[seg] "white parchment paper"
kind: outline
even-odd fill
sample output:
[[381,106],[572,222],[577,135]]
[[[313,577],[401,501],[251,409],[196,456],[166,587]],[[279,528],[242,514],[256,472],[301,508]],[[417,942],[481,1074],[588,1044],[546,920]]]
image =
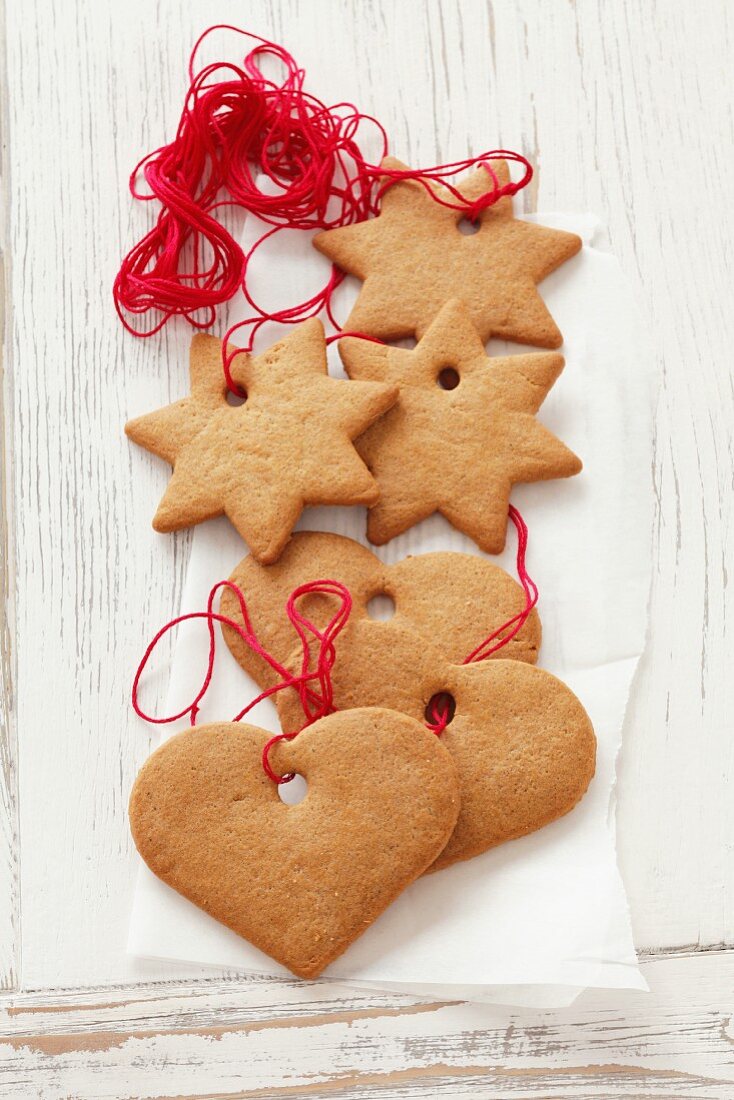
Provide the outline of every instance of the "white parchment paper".
[[[584,459],[584,472],[573,479],[515,487],[512,498],[530,527],[528,568],[539,586],[543,641],[539,663],[567,682],[589,712],[598,738],[597,773],[585,798],[571,814],[536,833],[417,881],[327,972],[328,977],[435,996],[544,1007],[568,1004],[583,987],[647,988],[637,966],[623,886],[616,865],[613,807],[614,770],[631,682],[645,642],[652,514],[652,418],[655,388],[652,357],[631,289],[614,257],[594,247],[598,224],[589,216],[538,215],[538,222],[581,233],[586,243],[581,253],[541,284],[543,296],[565,337],[566,366],[538,417]],[[141,864],[127,948],[134,955],[180,960],[261,973],[285,974],[274,962],[161,883]],[[327,265],[305,242],[275,238],[253,274],[255,294],[271,307],[300,300],[325,279]],[[228,576],[247,549],[224,519],[202,525],[196,532],[181,611],[202,610],[211,584]],[[167,713],[187,704],[201,681],[206,651],[203,625],[191,623],[180,630],[173,661]],[[199,722],[229,720],[258,690],[220,643],[214,681]],[[376,552],[388,562],[437,548],[479,553],[475,545],[436,515]],[[326,508],[307,511],[298,528],[341,532],[366,543],[364,510]],[[273,707],[264,703],[246,719],[276,732],[279,728]],[[515,538],[511,527],[505,553],[495,560],[514,575]],[[490,354],[526,352],[521,346],[492,342]],[[355,288],[345,285],[338,309],[345,318]],[[245,238],[259,235],[257,224],[247,224]],[[341,374],[335,347],[329,369]],[[267,343],[278,339],[279,331],[267,326]],[[477,641],[487,633],[488,624],[477,623]],[[164,727],[164,738],[186,725]]]

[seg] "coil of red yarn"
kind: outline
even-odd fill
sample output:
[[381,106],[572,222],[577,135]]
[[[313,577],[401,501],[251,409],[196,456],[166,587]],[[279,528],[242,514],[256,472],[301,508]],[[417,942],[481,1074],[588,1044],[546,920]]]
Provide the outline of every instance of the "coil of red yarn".
[[[139,161],[130,178],[132,197],[158,206],[155,224],[123,259],[112,290],[122,324],[136,336],[149,336],[161,329],[172,316],[183,316],[197,329],[213,325],[219,307],[241,290],[254,314],[244,324],[250,327],[248,351],[259,326],[269,320],[293,324],[325,310],[330,314],[331,294],[343,277],[335,267],[323,288],[303,302],[272,313],[255,302],[248,288],[247,271],[254,252],[267,238],[284,229],[321,230],[347,225],[377,214],[382,193],[400,179],[417,179],[438,203],[459,210],[472,219],[503,196],[516,193],[532,179],[532,169],[526,158],[509,150],[494,150],[463,160],[427,169],[384,170],[379,163],[388,150],[387,133],[378,121],[349,102],[328,106],[305,89],[305,72],[284,47],[236,27],[222,23],[206,29],[195,44],[189,62],[189,85],[175,138]],[[240,64],[219,61],[198,67],[198,55],[205,40],[217,30],[242,36],[253,43]],[[270,227],[246,253],[219,219],[227,206],[256,215]],[[486,168],[495,186],[470,204],[446,178],[479,163]],[[499,158],[522,165],[522,179],[500,186],[490,163]],[[368,128],[376,132],[380,153],[375,164],[366,158],[362,148]],[[267,78],[262,69],[265,62],[278,64],[284,72],[281,80]],[[153,324],[137,329],[130,318],[154,313]],[[440,194],[430,185],[436,181],[444,184]]]

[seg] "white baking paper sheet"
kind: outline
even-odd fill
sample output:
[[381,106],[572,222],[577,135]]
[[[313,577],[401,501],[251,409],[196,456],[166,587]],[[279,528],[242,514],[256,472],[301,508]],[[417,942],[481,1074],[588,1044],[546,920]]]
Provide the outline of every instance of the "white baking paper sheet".
[[[544,1007],[568,1004],[583,987],[647,989],[635,956],[624,889],[616,865],[613,801],[615,766],[624,720],[635,721],[629,691],[646,636],[652,514],[652,419],[655,387],[653,360],[632,291],[615,258],[593,246],[599,227],[590,216],[538,215],[538,222],[581,233],[586,244],[580,254],[542,283],[541,291],[565,338],[566,368],[541,410],[540,419],[584,459],[584,472],[573,479],[516,487],[512,499],[530,527],[529,570],[539,585],[543,640],[539,664],[568,683],[592,717],[598,740],[598,771],[584,800],[570,815],[540,831],[415,882],[327,972],[326,977],[439,997]],[[127,947],[133,955],[184,961],[274,975],[286,973],[277,964],[172,891],[141,865]],[[271,307],[301,300],[326,277],[327,265],[296,233],[275,238],[252,272],[256,295]],[[247,548],[224,519],[202,525],[196,532],[181,611],[201,610],[213,583],[228,576]],[[180,629],[172,667],[167,714],[186,704],[201,681],[206,652],[205,628],[200,622]],[[214,681],[199,722],[229,719],[258,691],[220,643]],[[388,562],[439,548],[479,553],[473,543],[436,515],[376,552]],[[326,508],[307,511],[298,528],[338,532],[366,542],[364,510]],[[273,707],[264,703],[247,720],[278,731]],[[515,538],[510,527],[507,550],[495,560],[514,575]],[[336,309],[346,317],[355,288],[345,283]],[[492,342],[489,353],[518,353],[528,349]],[[268,326],[262,343],[274,342],[284,330]],[[331,372],[341,374],[336,348],[331,347]],[[477,623],[477,641],[494,624]],[[258,226],[247,224],[245,238],[258,235]],[[164,738],[186,725],[164,727]]]

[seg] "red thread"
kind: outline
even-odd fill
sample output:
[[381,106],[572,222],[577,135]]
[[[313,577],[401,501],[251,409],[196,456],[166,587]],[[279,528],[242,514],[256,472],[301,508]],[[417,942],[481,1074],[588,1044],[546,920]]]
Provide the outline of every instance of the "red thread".
[[387,346],[384,341],[377,337],[355,331],[348,331],[340,330],[340,331],[326,338],[325,342],[328,347],[334,342],[346,338],[356,338],[382,345]]
[[[132,703],[135,713],[145,721],[156,724],[170,723],[189,715],[191,726],[195,726],[201,703],[209,688],[213,675],[216,647],[215,622],[234,630],[250,649],[266,661],[280,677],[279,681],[249,702],[231,721],[238,722],[261,701],[287,688],[296,689],[306,720],[302,728],[335,711],[331,674],[336,658],[336,639],[347,623],[352,610],[352,597],[346,586],[337,581],[321,580],[304,583],[292,592],[286,604],[286,613],[298,636],[302,652],[300,672],[292,673],[262,646],[253,628],[244,594],[232,581],[220,581],[210,590],[206,611],[186,613],[173,619],[160,629],[149,644],[137,669],[132,686]],[[145,714],[138,702],[140,680],[154,649],[165,634],[179,624],[196,619],[206,619],[209,638],[209,651],[205,677],[192,703],[173,716],[155,717]],[[519,511],[510,504],[509,515],[518,533],[517,572],[525,594],[525,605],[522,610],[491,633],[461,663],[467,664],[485,660],[508,644],[522,628],[538,601],[538,588],[526,569],[528,529]],[[339,607],[322,631],[298,610],[298,600],[309,594],[334,595],[339,599]],[[274,735],[268,740],[262,751],[262,769],[275,784],[290,782],[294,777],[293,773],[279,777],[273,770],[269,760],[269,752],[277,742],[294,739],[301,730]],[[243,624],[212,610],[216,594],[226,587],[237,597]],[[427,729],[441,737],[451,718],[450,706],[440,703],[440,692],[433,707],[432,720],[426,722]],[[318,643],[315,669],[311,669],[313,641]]]
[[[528,573],[526,565],[526,556],[528,540],[528,528],[520,513],[514,506],[510,505],[508,514],[516,528],[518,539],[516,565],[518,577],[525,595],[525,604],[522,610],[495,630],[487,637],[464,659],[463,664],[475,663],[489,658],[509,643],[523,627],[537,603],[539,594],[537,586]],[[432,710],[433,722],[427,722],[428,728],[438,736],[442,734],[451,719],[449,709],[435,704]]]
[[432,715],[433,721],[426,721],[426,728],[439,737],[443,734],[450,720],[450,712],[447,706],[441,706],[440,699],[440,692],[434,697],[435,701],[432,710]]
[[[305,74],[286,48],[226,23],[208,28],[195,43],[189,62],[189,85],[175,138],[139,161],[129,180],[133,198],[160,204],[155,224],[124,258],[113,287],[115,305],[124,327],[136,336],[149,336],[161,329],[172,316],[184,316],[194,328],[209,328],[215,321],[218,307],[241,289],[254,315],[228,331],[224,346],[233,332],[243,326],[251,329],[244,351],[251,350],[256,332],[267,320],[292,325],[326,310],[335,328],[339,328],[330,311],[331,295],[344,276],[335,266],[325,286],[302,303],[272,312],[258,305],[248,289],[248,267],[261,243],[282,229],[321,230],[352,224],[379,213],[381,196],[396,182],[410,178],[421,184],[436,202],[473,219],[504,196],[515,194],[532,179],[532,169],[526,158],[510,150],[492,150],[473,157],[426,169],[384,169],[378,164],[389,148],[383,125],[348,102],[328,106],[304,89]],[[217,29],[232,32],[255,42],[240,64],[219,61],[197,68],[197,54],[204,40]],[[219,210],[232,206],[256,215],[271,227],[245,252],[218,219]],[[446,178],[476,165],[484,165],[495,185],[471,203]],[[490,162],[499,158],[523,165],[522,179],[500,186]],[[361,145],[365,127],[375,127],[381,151],[376,164],[366,160]],[[285,72],[280,82],[265,77],[260,64],[265,59],[275,60]],[[138,331],[128,318],[154,311],[159,316],[150,328]],[[279,188],[275,194],[262,191],[255,180],[258,171]],[[230,373],[231,353],[224,366],[230,388],[236,389]],[[139,188],[141,175],[148,190]],[[438,193],[432,183],[444,184]]]
[[[236,631],[245,644],[267,662],[280,678],[276,684],[262,692],[242,709],[231,721],[238,722],[261,701],[286,688],[297,689],[306,720],[303,728],[334,711],[330,672],[336,659],[335,640],[350,618],[352,599],[347,587],[336,581],[311,581],[296,588],[287,601],[286,612],[301,642],[302,656],[300,673],[293,674],[266,650],[258,639],[251,622],[244,595],[237,585],[229,581],[218,582],[210,591],[206,611],[188,613],[171,620],[160,629],[149,644],[135,674],[132,690],[132,706],[138,716],[149,723],[164,724],[179,720],[189,714],[191,726],[195,726],[201,703],[210,686],[214,668],[216,645],[214,623],[225,625]],[[209,637],[209,652],[206,672],[201,686],[190,705],[173,715],[154,718],[144,712],[138,702],[140,680],[154,649],[165,634],[179,624],[196,619],[206,619]],[[298,610],[298,600],[309,594],[336,595],[340,606],[323,630],[317,627]],[[214,611],[213,606],[216,595],[222,588],[228,588],[237,598],[244,625]],[[279,741],[293,739],[299,731],[273,736],[264,747],[262,757],[263,767],[269,778],[277,783],[289,782],[294,775],[276,776],[269,762],[270,748]],[[315,669],[311,670],[311,649],[314,639],[318,644]]]
[[516,566],[518,577],[525,594],[525,605],[523,609],[486,638],[463,660],[464,665],[486,659],[508,644],[521,630],[537,603],[539,594],[537,586],[528,573],[526,565],[526,556],[528,541],[528,528],[520,513],[514,506],[510,505],[508,514],[516,528],[518,539]]

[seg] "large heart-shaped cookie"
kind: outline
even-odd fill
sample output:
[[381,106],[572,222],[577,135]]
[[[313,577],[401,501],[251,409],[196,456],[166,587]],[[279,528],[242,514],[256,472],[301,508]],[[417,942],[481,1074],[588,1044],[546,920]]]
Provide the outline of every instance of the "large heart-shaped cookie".
[[[584,794],[594,773],[596,741],[588,715],[571,690],[550,673],[521,662],[496,660],[453,666],[421,636],[392,622],[357,621],[349,625],[337,641],[337,659],[332,671],[333,703],[338,710],[367,706],[390,707],[425,723],[430,699],[449,692],[456,709],[441,738],[457,766],[461,808],[454,834],[431,868],[435,870],[472,857],[503,842],[533,832],[571,810]],[[278,705],[283,729],[295,729],[304,721],[297,693],[288,690],[279,696]],[[300,656],[294,654],[289,664],[295,667]]]
[[[242,560],[229,579],[244,592],[252,622],[263,646],[283,664],[289,657],[297,639],[283,609],[290,594],[303,583],[326,578],[346,584],[353,601],[350,621],[369,620],[368,601],[384,593],[395,601],[394,626],[411,628],[441,650],[444,660],[458,664],[490,633],[519,613],[526,603],[523,589],[505,571],[482,557],[454,552],[437,552],[409,557],[393,566],[385,566],[376,555],[352,539],[330,533],[306,532],[294,535],[277,563],[265,567],[250,555]],[[516,636],[497,653],[499,657],[533,663],[537,660],[542,626],[534,610]],[[226,641],[241,666],[264,688],[273,686],[278,678],[273,669],[247,646],[233,629],[224,627]],[[324,626],[337,607],[334,597],[310,595],[299,602],[299,610],[319,626]],[[221,601],[222,614],[241,624],[241,612],[235,594],[225,589]]]
[[309,787],[305,799],[295,806],[285,805],[262,769],[261,754],[270,734],[253,726],[231,723],[204,726],[171,737],[150,757],[138,775],[130,799],[130,828],[141,856],[156,875],[188,899],[303,978],[317,975],[361,934],[397,896],[435,860],[452,834],[459,808],[456,774],[451,756],[439,740],[413,719],[384,709],[360,709],[328,716],[306,729],[292,741],[274,745],[269,761],[280,775],[292,771],[305,776]]

